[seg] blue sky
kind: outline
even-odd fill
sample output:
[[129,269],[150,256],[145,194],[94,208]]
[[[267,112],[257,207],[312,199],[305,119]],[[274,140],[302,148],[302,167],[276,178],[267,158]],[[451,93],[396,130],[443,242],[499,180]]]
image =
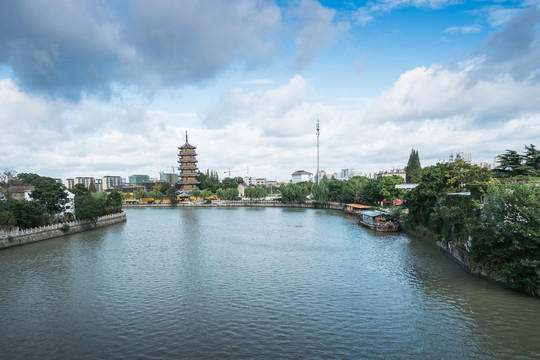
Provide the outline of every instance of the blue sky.
[[494,157],[508,149],[522,151],[526,143],[540,145],[540,9],[538,1],[418,1],[397,0],[375,1],[228,1],[222,0],[178,1],[7,0],[0,14],[0,124],[3,136],[0,145],[0,167],[55,177],[147,174],[154,176],[177,165],[177,147],[183,144],[185,131],[189,132],[189,141],[198,147],[200,170],[237,171],[235,175],[248,175],[286,181],[298,169],[316,171],[315,120],[321,121],[320,168],[332,173],[348,167],[364,173],[405,167],[411,149],[417,149],[424,167],[458,152],[471,153],[473,161],[492,162]]

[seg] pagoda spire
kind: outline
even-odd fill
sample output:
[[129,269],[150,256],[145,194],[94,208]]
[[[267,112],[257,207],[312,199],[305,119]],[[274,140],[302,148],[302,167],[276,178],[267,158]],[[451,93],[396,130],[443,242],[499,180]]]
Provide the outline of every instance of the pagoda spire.
[[187,129],[185,133],[186,141],[186,145],[188,142],[188,136]]

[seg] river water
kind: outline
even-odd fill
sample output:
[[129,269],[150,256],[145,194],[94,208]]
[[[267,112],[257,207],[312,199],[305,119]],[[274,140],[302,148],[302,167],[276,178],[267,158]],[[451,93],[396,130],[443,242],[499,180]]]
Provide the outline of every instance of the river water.
[[0,358],[5,359],[327,359],[540,359],[540,301],[514,292],[473,276],[433,246],[401,233],[379,234],[358,226],[353,217],[331,210],[263,208],[128,208],[128,222],[101,229],[0,251]]

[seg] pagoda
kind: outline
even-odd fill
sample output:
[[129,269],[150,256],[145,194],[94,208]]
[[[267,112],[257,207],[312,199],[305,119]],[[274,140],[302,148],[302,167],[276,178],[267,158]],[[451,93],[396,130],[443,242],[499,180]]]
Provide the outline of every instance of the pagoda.
[[179,196],[184,199],[190,198],[192,190],[197,189],[197,185],[201,182],[197,181],[197,161],[196,156],[197,154],[195,150],[196,146],[189,144],[187,132],[186,130],[186,140],[185,144],[179,147],[179,169],[179,179],[178,184],[180,188],[180,192]]

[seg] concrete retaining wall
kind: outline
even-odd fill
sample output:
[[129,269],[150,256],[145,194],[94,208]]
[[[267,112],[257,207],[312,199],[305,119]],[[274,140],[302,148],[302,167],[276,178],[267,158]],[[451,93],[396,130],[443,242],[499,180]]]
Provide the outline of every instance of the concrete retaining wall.
[[[99,228],[113,224],[124,222],[127,220],[125,212],[121,212],[121,213],[106,215],[99,218],[95,224],[89,221],[74,221],[62,224],[58,224],[37,228],[23,230],[0,234],[0,249],[36,242],[49,239]],[[61,230],[61,227],[66,224],[69,226],[69,230],[65,231]]]

